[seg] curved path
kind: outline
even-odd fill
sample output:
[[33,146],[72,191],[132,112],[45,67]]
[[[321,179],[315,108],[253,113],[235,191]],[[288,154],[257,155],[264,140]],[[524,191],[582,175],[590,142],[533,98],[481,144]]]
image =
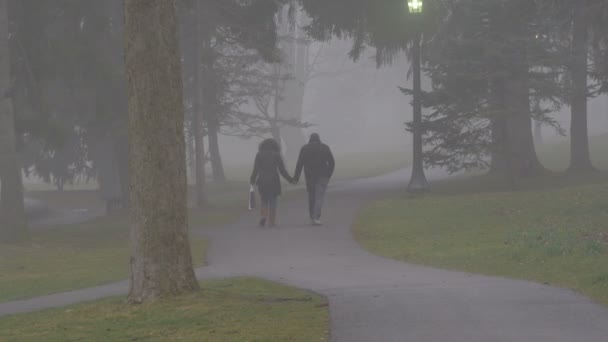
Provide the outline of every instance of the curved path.
[[[558,289],[528,282],[431,269],[376,257],[361,249],[352,238],[351,228],[361,205],[377,196],[383,196],[404,188],[407,173],[401,173],[371,179],[335,184],[328,195],[324,227],[312,227],[307,224],[304,198],[296,198],[281,204],[280,220],[282,224],[279,228],[263,229],[255,228],[256,216],[251,212],[233,226],[196,231],[211,239],[208,261],[210,265],[196,271],[201,278],[240,276],[260,277],[311,290],[327,296],[330,304],[332,340],[352,342],[386,341],[479,342],[512,341],[537,342],[608,341],[608,309],[569,290]],[[112,295],[125,293],[128,285],[124,282],[101,287],[0,305],[0,314],[29,311]]]

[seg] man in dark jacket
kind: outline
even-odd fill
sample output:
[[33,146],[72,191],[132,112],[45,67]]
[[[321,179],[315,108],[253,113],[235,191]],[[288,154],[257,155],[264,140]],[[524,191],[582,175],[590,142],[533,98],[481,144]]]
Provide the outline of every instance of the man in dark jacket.
[[335,160],[329,147],[321,142],[319,135],[317,133],[313,133],[308,144],[302,147],[297,164],[294,177],[295,182],[299,181],[303,169],[304,170],[309,200],[309,212],[311,220],[314,225],[322,225],[320,220],[322,208],[326,190],[335,168]]

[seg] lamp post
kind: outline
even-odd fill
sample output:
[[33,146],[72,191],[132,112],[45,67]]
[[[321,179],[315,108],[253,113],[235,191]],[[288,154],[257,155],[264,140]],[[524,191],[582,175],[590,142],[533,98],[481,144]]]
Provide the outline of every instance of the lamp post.
[[[413,85],[413,124],[412,128],[413,134],[413,157],[412,174],[410,182],[408,186],[408,191],[414,193],[428,192],[430,188],[424,172],[423,159],[422,122],[421,89],[421,65],[420,58],[421,32],[417,27],[412,49]],[[423,0],[408,0],[408,6],[409,12],[412,16],[417,17],[422,13],[423,7]]]

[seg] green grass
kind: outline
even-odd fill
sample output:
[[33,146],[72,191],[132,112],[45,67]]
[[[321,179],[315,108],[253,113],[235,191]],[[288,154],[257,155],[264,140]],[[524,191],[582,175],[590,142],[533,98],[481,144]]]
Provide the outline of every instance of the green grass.
[[[129,242],[130,226],[126,215],[117,215],[79,224],[53,227],[49,229],[31,231],[31,241],[18,245],[0,245],[0,302],[22,299],[48,294],[84,288],[122,280],[128,278]],[[190,210],[190,228],[213,227],[220,227],[238,218],[247,208],[246,197],[249,189],[246,183],[238,182],[208,183],[208,203],[205,210]],[[68,190],[63,192],[51,191],[32,191],[28,195],[46,202],[52,210],[66,210],[81,209],[98,210],[103,209],[103,204],[95,190]],[[191,238],[193,255],[196,266],[203,266],[206,246],[205,240]],[[194,192],[190,191],[190,201],[194,204]]]
[[[47,294],[89,287],[126,279],[128,275],[129,245],[129,224],[126,217],[121,216],[100,219],[82,224],[55,228],[45,231],[35,231],[31,233],[31,242],[18,245],[0,245],[0,302],[22,299]],[[191,227],[218,226],[229,222],[234,218],[230,211],[215,210],[210,212],[191,212],[190,221]],[[204,265],[206,244],[205,240],[191,237],[192,251],[195,264],[199,266]]]
[[[31,198],[42,200],[48,205],[50,209],[60,211],[77,209],[104,210],[105,206],[104,202],[100,198],[98,191],[94,189],[82,190],[68,190],[61,192],[50,189],[48,190],[37,190],[28,192],[27,196]],[[249,189],[248,182],[237,182],[229,181],[223,183],[209,182],[206,186],[206,193],[209,204],[214,207],[230,207],[243,202],[242,198],[245,197]],[[188,197],[190,205],[195,204],[195,191],[193,187],[190,187]]]
[[230,279],[226,280],[203,282],[201,292],[171,300],[136,306],[125,305],[123,298],[116,298],[59,309],[0,318],[0,340],[5,341],[207,341],[229,342],[234,341],[328,341],[328,312],[325,300],[317,295],[260,280],[248,279]]
[[494,192],[459,194],[459,185],[474,191],[476,177],[463,181],[444,182],[440,188],[444,194],[421,197],[389,199],[375,203],[363,211],[355,228],[356,237],[364,247],[376,254],[394,259],[441,268],[530,280],[575,289],[603,303],[608,305],[608,182],[559,188],[536,187],[531,190],[512,193]]
[[405,168],[411,161],[411,148],[405,147],[401,150],[392,150],[380,151],[373,153],[363,155],[359,154],[336,156],[336,168],[334,178],[338,180],[346,180],[378,176],[382,175]]
[[[485,174],[465,174],[433,182],[431,186],[433,195],[456,195],[497,192],[503,192],[512,191],[505,176],[501,176]],[[608,182],[608,171],[596,171],[587,173],[583,175],[578,174],[560,173],[548,171],[541,176],[527,179],[521,179],[517,181],[517,190],[546,190],[571,187],[575,186],[590,185],[606,182]]]

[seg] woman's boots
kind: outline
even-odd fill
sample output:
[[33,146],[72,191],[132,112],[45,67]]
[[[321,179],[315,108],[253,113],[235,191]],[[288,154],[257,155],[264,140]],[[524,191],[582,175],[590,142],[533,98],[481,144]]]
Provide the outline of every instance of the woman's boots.
[[277,210],[276,208],[273,208],[269,209],[269,227],[274,227],[276,226],[276,222]]
[[259,223],[260,227],[265,227],[268,222],[268,227],[275,227],[276,225],[277,208],[268,208],[262,207],[261,210],[261,219]]
[[259,223],[260,227],[265,227],[268,217],[268,208],[262,207],[261,210],[261,219]]

